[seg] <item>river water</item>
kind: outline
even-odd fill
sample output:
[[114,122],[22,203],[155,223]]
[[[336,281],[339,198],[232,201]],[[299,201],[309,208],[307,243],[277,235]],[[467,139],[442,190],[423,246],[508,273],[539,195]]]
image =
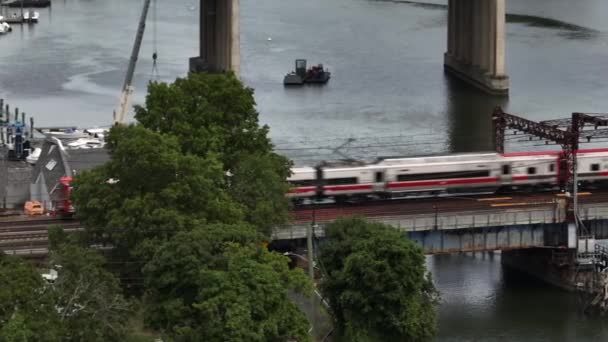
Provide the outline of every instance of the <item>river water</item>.
[[[512,84],[509,99],[488,96],[444,75],[442,64],[446,43],[446,0],[424,5],[395,1],[361,0],[241,0],[242,80],[254,89],[262,123],[269,124],[277,149],[302,163],[319,159],[487,150],[491,148],[490,114],[496,104],[534,120],[568,117],[572,111],[599,112],[608,110],[608,19],[608,2],[604,0],[507,0],[507,70]],[[141,0],[53,0],[52,8],[40,10],[42,18],[38,25],[15,27],[12,33],[0,37],[0,97],[36,118],[37,125],[109,126],[124,76],[141,6]],[[429,257],[428,264],[443,298],[440,310],[438,341],[595,341],[608,339],[608,332],[602,321],[581,316],[576,297],[502,269],[498,253]],[[170,81],[186,74],[188,58],[197,54],[197,0],[158,0],[155,21],[149,21],[135,77],[136,104],[144,101],[146,83],[151,79]],[[332,80],[324,87],[283,88],[281,80],[296,58],[307,58],[310,63],[322,63],[332,71]],[[155,44],[159,53],[158,75],[153,75],[151,57]],[[535,149],[541,146],[510,143],[510,149]],[[346,142],[340,153],[332,150]]]

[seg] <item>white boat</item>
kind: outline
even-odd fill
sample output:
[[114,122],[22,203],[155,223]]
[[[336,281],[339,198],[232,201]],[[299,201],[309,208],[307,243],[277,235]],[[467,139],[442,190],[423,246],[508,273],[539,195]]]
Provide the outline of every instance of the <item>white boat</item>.
[[95,148],[99,148],[104,146],[104,142],[99,139],[93,138],[80,138],[80,139],[70,142],[66,144],[68,148],[73,149],[82,149]]
[[39,158],[40,155],[42,150],[40,150],[42,149],[37,147],[26,157],[26,161],[31,164],[35,164]]
[[63,140],[74,140],[82,138],[89,138],[90,136],[89,134],[78,129],[74,127],[53,127],[51,128],[38,128],[37,130],[44,135],[49,138],[53,138],[54,137]]
[[105,136],[109,133],[109,128],[88,128],[90,129],[86,129],[83,131],[87,133],[91,136],[103,140]]
[[10,25],[8,23],[4,22],[0,22],[0,34],[4,34],[12,31],[12,29]]
[[25,22],[32,23],[38,22],[39,18],[39,13],[35,11],[29,10],[23,13],[23,19]]

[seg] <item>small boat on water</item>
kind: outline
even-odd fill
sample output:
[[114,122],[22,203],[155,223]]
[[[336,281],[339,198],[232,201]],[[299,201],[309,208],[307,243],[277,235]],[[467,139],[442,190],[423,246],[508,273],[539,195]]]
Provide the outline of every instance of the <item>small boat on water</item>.
[[55,137],[61,140],[75,140],[83,138],[88,138],[91,136],[87,132],[83,132],[75,127],[51,127],[47,128],[37,128],[36,130],[45,136],[49,138]]
[[23,21],[29,23],[37,23],[39,19],[39,13],[35,11],[29,10],[23,13]]
[[297,59],[295,62],[295,70],[287,74],[284,78],[284,85],[302,85],[308,83],[324,84],[328,82],[331,76],[330,72],[324,68],[322,64],[315,65],[308,69],[306,69],[306,63],[307,63],[305,59]]
[[105,142],[98,138],[81,138],[68,143],[67,144],[68,148],[73,149],[82,149],[99,148],[104,147],[105,143]]
[[12,31],[12,29],[10,25],[1,19],[3,19],[0,15],[0,34],[4,34]]

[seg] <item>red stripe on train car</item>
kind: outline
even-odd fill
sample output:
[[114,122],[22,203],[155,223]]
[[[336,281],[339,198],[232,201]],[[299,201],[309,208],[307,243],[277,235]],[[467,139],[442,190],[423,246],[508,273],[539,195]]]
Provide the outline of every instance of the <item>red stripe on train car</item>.
[[597,153],[608,152],[608,148],[600,148],[596,149],[579,149],[577,152],[577,154],[584,153]]
[[288,193],[303,193],[314,192],[316,189],[316,187],[297,187],[299,188],[294,188],[289,190]]
[[339,191],[360,190],[373,190],[373,185],[371,184],[364,184],[360,185],[340,185],[328,186],[324,186],[324,191]]
[[522,175],[518,176],[513,176],[512,179],[514,181],[525,181],[529,180],[529,177],[526,175]]
[[502,156],[505,157],[516,157],[535,156],[553,156],[558,155],[562,152],[556,151],[534,151],[532,152],[517,152],[503,153]]
[[485,177],[483,178],[471,178],[463,179],[441,180],[415,181],[399,182],[392,182],[388,184],[388,188],[414,187],[419,186],[434,186],[451,185],[470,184],[493,183],[498,181],[498,177]]

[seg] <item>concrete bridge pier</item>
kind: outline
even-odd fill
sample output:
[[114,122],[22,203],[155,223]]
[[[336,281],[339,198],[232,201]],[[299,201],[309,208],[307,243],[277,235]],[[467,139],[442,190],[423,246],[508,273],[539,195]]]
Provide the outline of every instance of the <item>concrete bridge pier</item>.
[[505,0],[449,0],[448,9],[448,20],[447,51],[444,56],[444,65],[446,71],[475,86],[489,93],[499,95],[508,95],[509,81],[505,71]]
[[233,71],[238,77],[240,70],[240,0],[200,0],[200,21],[199,26],[200,30],[199,37],[200,44],[199,49],[199,56],[190,58],[189,68],[190,72],[216,72]]

